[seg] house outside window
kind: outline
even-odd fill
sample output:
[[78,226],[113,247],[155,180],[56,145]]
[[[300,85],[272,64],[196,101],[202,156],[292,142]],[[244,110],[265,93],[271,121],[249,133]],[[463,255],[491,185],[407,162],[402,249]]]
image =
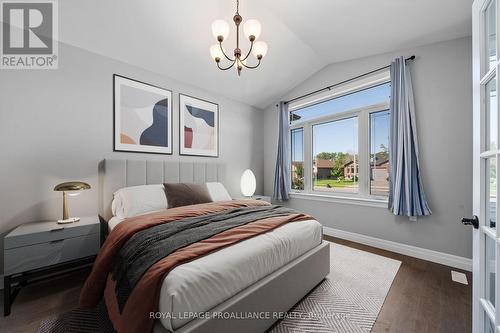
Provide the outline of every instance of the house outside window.
[[388,69],[369,77],[332,90],[289,105],[290,114],[292,170],[292,194],[339,196],[347,198],[379,199],[386,200],[388,196],[389,182],[389,160],[388,156],[389,136],[389,127],[390,77]]

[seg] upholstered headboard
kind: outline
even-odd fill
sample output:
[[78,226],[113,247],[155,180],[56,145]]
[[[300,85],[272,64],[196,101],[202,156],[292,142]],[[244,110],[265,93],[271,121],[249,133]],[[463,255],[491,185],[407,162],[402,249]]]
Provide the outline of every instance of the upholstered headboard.
[[105,159],[99,163],[99,208],[100,216],[107,221],[112,217],[111,206],[114,192],[119,189],[124,187],[149,184],[159,184],[167,182],[186,182],[193,183],[218,182],[225,183],[225,165],[212,162],[164,161],[152,160],[115,160]]

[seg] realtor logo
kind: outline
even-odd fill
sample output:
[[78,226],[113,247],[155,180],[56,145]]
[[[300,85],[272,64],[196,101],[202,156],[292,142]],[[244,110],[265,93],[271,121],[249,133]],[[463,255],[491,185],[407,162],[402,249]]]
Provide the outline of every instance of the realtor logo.
[[58,57],[57,53],[58,49],[57,41],[58,37],[57,12],[57,3],[51,0],[39,1],[4,1],[1,3],[2,13],[1,15],[3,24],[2,35],[2,46],[0,68],[5,69],[57,69],[58,63]]

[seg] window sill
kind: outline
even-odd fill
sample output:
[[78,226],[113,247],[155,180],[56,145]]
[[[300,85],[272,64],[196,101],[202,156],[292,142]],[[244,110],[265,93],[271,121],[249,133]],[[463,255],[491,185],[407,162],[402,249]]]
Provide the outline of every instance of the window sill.
[[359,205],[371,207],[383,208],[387,209],[388,205],[388,200],[386,199],[363,198],[359,197],[354,197],[334,195],[322,194],[310,193],[294,192],[290,192],[290,197],[294,199],[301,199],[319,201],[337,203]]

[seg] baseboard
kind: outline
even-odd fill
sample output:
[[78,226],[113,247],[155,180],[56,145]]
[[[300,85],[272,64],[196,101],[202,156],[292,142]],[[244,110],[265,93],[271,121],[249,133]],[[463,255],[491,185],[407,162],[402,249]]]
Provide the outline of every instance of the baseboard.
[[323,231],[325,235],[331,236],[359,243],[409,256],[441,264],[468,271],[472,271],[472,259],[467,258],[445,253],[404,244],[359,234],[324,226]]

